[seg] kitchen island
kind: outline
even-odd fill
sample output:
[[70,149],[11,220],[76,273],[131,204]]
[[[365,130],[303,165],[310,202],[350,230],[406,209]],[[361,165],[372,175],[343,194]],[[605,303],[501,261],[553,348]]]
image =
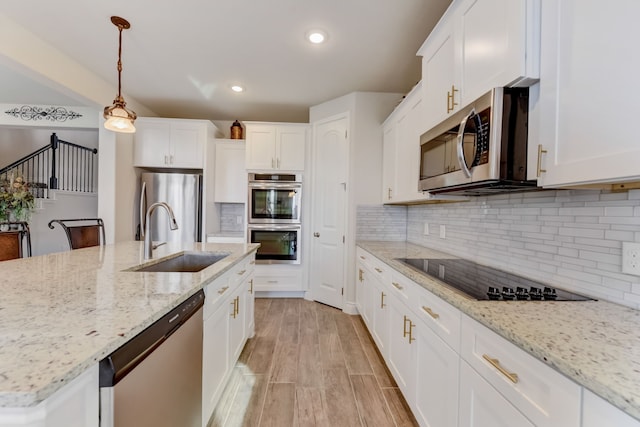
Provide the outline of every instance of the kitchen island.
[[[44,401],[81,374],[209,283],[215,280],[257,250],[258,244],[223,244],[203,243],[181,244],[169,243],[154,250],[154,260],[143,260],[143,243],[135,241],[58,253],[0,263],[0,397],[0,414],[18,408],[33,407]],[[153,262],[183,251],[229,253],[221,260],[197,273],[162,273],[126,271],[136,266]]]
[[[403,242],[373,241],[360,241],[357,245],[386,265],[452,306],[462,314],[489,329],[546,365],[551,367],[584,388],[584,395],[589,390],[636,419],[640,419],[640,311],[604,301],[478,301],[463,295],[459,292],[397,260],[399,258],[431,258],[444,259],[457,257],[427,248]],[[523,378],[515,387],[527,387]],[[620,425],[610,418],[605,425]],[[464,349],[464,339],[458,339]]]

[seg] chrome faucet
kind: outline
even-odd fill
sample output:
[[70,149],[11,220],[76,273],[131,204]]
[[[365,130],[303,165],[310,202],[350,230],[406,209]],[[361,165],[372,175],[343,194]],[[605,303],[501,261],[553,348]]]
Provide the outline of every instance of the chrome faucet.
[[156,202],[149,206],[147,210],[145,219],[144,236],[144,259],[147,260],[152,258],[152,240],[150,234],[150,220],[152,212],[158,207],[163,207],[167,212],[169,216],[169,227],[172,231],[178,229],[178,228],[172,208],[168,204],[164,202]]

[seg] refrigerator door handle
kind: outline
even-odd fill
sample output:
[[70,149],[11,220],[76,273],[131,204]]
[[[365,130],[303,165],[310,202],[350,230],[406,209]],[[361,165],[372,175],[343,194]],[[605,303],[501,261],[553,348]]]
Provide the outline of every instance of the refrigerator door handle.
[[139,212],[140,218],[140,233],[141,239],[144,239],[145,222],[146,206],[146,182],[143,180],[142,185],[140,199],[140,208]]

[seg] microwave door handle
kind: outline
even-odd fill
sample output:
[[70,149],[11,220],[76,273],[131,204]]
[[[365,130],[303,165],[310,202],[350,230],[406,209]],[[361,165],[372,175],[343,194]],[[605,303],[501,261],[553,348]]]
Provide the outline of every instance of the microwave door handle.
[[144,238],[145,223],[146,203],[146,183],[144,180],[142,183],[140,198],[140,207],[139,211],[140,219],[139,217],[140,223],[140,234],[141,238]]
[[457,139],[457,155],[459,164],[461,169],[467,178],[471,178],[471,171],[468,167],[465,160],[463,142],[464,144],[464,131],[468,120],[476,114],[475,108],[472,108],[468,115],[463,118],[460,124]]

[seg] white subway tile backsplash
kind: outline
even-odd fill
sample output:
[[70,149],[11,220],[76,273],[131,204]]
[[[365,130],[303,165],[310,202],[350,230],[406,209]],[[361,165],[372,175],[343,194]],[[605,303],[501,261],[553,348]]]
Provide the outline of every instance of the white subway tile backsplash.
[[[358,239],[377,240],[404,240],[452,254],[596,297],[640,309],[640,277],[624,274],[621,270],[621,246],[624,241],[640,242],[640,190],[613,192],[593,190],[552,190],[546,191],[498,195],[473,198],[466,202],[408,206],[367,206],[358,208]],[[431,230],[438,230],[440,225],[446,225],[446,239],[440,239],[437,233],[423,234],[424,222],[428,222]]]

